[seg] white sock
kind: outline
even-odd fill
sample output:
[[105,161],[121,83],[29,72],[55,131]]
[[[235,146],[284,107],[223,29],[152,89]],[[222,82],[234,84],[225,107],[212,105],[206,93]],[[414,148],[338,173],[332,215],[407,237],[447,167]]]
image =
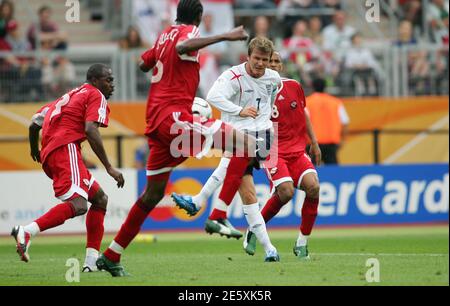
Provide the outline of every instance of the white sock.
[[222,158],[219,165],[205,184],[199,194],[193,197],[193,201],[196,206],[200,209],[203,205],[209,198],[219,187],[223,182],[231,159],[226,158]]
[[86,248],[86,257],[93,257],[98,258],[99,256],[99,251],[95,249],[91,248]]
[[121,255],[123,253],[124,249],[123,247],[122,247],[117,243],[113,240],[110,245],[109,248],[110,249],[116,253],[117,254]]
[[251,230],[255,235],[264,248],[265,252],[267,253],[270,251],[276,251],[276,248],[272,244],[270,240],[269,236],[267,232],[266,225],[260,211],[259,205],[257,202],[256,204],[246,205],[243,206],[244,213]]
[[24,227],[25,232],[29,233],[32,237],[33,237],[40,233],[40,229],[37,223],[36,222],[32,222],[32,223]]
[[91,248],[86,248],[86,253],[85,264],[91,266],[91,267],[95,267],[96,262],[97,258],[98,260],[99,254],[98,250]]
[[300,232],[299,236],[297,240],[296,246],[299,247],[303,246],[307,246],[307,244],[309,236],[306,236],[304,235]]

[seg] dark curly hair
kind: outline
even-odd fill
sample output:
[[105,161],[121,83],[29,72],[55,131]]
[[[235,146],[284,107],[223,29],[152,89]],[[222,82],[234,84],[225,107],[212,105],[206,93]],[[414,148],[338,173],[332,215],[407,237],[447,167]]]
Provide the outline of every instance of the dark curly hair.
[[177,17],[176,22],[188,24],[194,24],[195,22],[196,21],[200,19],[203,13],[203,7],[202,3],[198,0],[181,0],[177,8]]

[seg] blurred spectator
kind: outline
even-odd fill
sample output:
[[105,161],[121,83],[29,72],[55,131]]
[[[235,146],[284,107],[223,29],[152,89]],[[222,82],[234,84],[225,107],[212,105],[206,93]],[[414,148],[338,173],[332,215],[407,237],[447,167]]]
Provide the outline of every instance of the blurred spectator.
[[52,98],[60,97],[70,90],[73,86],[75,82],[76,76],[76,71],[75,67],[66,57],[62,56],[55,56],[57,57],[45,58],[43,60],[43,76],[42,80],[47,97]]
[[25,53],[30,51],[30,47],[26,40],[21,36],[18,23],[15,21],[9,21],[7,28],[8,35],[0,45],[0,51],[12,52],[0,62],[0,78],[3,89],[6,93],[5,101],[10,102],[15,102],[38,101],[43,98],[43,90],[41,80],[41,70],[34,58]]
[[124,38],[119,41],[119,46],[122,50],[143,49],[149,49],[150,45],[143,41],[137,28],[131,25],[128,29],[127,34]]
[[199,59],[200,67],[200,73],[199,96],[206,98],[206,96],[216,80],[220,77],[220,73],[218,63],[214,55],[207,50],[201,50]]
[[[341,1],[339,0],[320,0],[321,4],[321,7],[330,9],[341,10],[342,8]],[[322,22],[324,27],[328,26],[329,25],[333,22],[333,16],[331,15],[323,15],[322,18]]]
[[149,45],[153,45],[159,35],[164,29],[162,25],[164,20],[171,20],[171,9],[169,1],[153,0],[133,0],[133,11],[134,21],[137,29],[145,44]]
[[422,5],[422,0],[401,0],[399,1],[401,9],[399,12],[400,18],[401,19],[409,21],[410,21],[413,26],[413,27],[422,28],[422,19],[423,15],[422,10],[423,10]]
[[408,60],[407,58],[408,68],[409,80],[408,80],[410,88],[413,88],[416,94],[422,94],[429,90],[425,87],[429,86],[427,79],[428,79],[430,72],[430,64],[428,60],[428,56],[426,51],[416,50],[415,48],[419,46],[418,42],[414,36],[412,22],[405,20],[400,23],[399,28],[399,38],[394,44],[399,47],[404,47],[411,48],[408,52]]
[[[211,13],[206,13],[203,17],[203,21],[200,27],[200,36],[203,37],[207,37],[214,36],[220,34],[214,27],[214,17]],[[226,53],[227,49],[227,44],[226,42],[222,42],[222,43],[211,45],[206,48],[206,49],[210,54],[215,56],[216,60],[220,62],[224,54]]]
[[[142,40],[141,36],[137,28],[133,26],[130,26],[127,31],[127,35],[119,41],[119,46],[121,50],[126,51],[131,51],[130,55],[134,61],[136,66],[136,68],[141,60],[141,52],[144,48],[146,50],[152,47]],[[136,70],[137,86],[137,90],[139,94],[145,96],[148,91],[148,86],[150,74],[142,74],[139,69]]]
[[13,20],[14,16],[14,6],[12,2],[7,0],[3,0],[0,5],[0,40],[6,37],[7,33],[7,27],[9,22]]
[[310,18],[308,25],[308,29],[307,36],[318,46],[323,46],[322,22],[319,16],[314,16]]
[[437,43],[441,44],[446,41],[448,45],[449,25],[449,1],[441,0],[432,0],[428,7],[427,14],[427,20],[430,26],[432,33],[432,39]]
[[270,21],[268,17],[264,16],[258,16],[255,20],[253,29],[251,32],[249,42],[254,38],[259,36],[266,37],[272,40],[273,40],[272,36],[270,32]]
[[337,11],[333,18],[333,24],[326,27],[323,31],[323,46],[325,50],[329,51],[334,53],[335,58],[339,61],[341,61],[346,51],[351,45],[351,38],[355,32],[354,28],[346,24],[346,13],[342,11]]
[[204,15],[212,15],[212,28],[215,33],[224,33],[235,27],[234,19],[233,4],[232,6],[234,0],[201,0],[204,7]]
[[278,18],[283,19],[282,25],[283,27],[284,37],[288,37],[292,36],[291,30],[295,24],[299,20],[305,20],[304,16],[292,15],[287,13],[293,10],[306,9],[318,6],[317,0],[281,0],[278,10]]
[[29,43],[22,36],[19,29],[19,24],[15,21],[10,21],[8,24],[7,31],[7,35],[4,40],[8,43],[11,48],[12,53],[13,52],[20,53],[26,52],[31,50],[31,47]]
[[57,50],[67,50],[67,35],[62,31],[60,31],[56,23],[51,20],[52,16],[52,9],[48,6],[43,6],[38,10],[39,22],[38,26],[35,24],[31,25],[28,31],[28,39],[33,49],[36,49],[37,38],[43,44],[50,47],[50,49]]
[[236,0],[235,3],[236,8],[241,9],[274,9],[277,7],[273,0]]
[[326,82],[322,79],[317,79],[313,81],[314,93],[307,97],[307,109],[310,116],[312,125],[320,147],[324,164],[329,165],[334,165],[338,163],[337,153],[344,143],[348,132],[348,127],[350,120],[343,103],[341,100],[325,93],[326,87]]
[[[302,82],[311,85],[312,80],[310,75],[315,68],[315,60],[317,60],[319,56],[319,51],[312,40],[306,36],[308,28],[307,22],[303,20],[299,20],[294,26],[293,32],[293,36],[284,40],[283,45],[284,49],[281,53],[283,58],[289,58],[290,62],[294,64],[299,71]],[[288,66],[288,71],[293,71]]]
[[345,58],[344,66],[346,70],[344,74],[347,74],[351,89],[354,94],[358,96],[379,96],[378,76],[381,75],[381,68],[370,50],[362,46],[363,41],[362,37],[358,32],[352,36],[352,47],[347,52]]

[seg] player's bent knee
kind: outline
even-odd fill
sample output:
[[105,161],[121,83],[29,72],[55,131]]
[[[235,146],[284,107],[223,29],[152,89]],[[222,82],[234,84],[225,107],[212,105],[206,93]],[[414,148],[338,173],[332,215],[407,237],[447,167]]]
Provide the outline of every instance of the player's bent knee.
[[86,214],[88,210],[87,201],[76,201],[78,202],[72,203],[73,205],[75,216],[81,216]]
[[313,184],[313,185],[307,188],[306,193],[308,198],[313,199],[318,199],[320,194],[320,186],[317,182],[317,184]]
[[295,193],[295,189],[293,185],[291,184],[283,184],[277,189],[277,193],[282,203],[288,203],[294,197]]
[[98,205],[97,206],[105,210],[107,209],[108,201],[109,198],[108,197],[106,194],[103,194],[100,198],[98,202]]

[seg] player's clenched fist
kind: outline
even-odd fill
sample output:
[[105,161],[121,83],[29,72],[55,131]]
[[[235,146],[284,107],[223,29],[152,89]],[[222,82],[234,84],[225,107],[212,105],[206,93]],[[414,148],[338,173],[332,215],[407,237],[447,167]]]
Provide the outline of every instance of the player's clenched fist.
[[249,35],[245,30],[243,26],[238,26],[240,27],[235,28],[229,32],[225,34],[226,39],[230,41],[244,41],[248,39],[249,37]]

